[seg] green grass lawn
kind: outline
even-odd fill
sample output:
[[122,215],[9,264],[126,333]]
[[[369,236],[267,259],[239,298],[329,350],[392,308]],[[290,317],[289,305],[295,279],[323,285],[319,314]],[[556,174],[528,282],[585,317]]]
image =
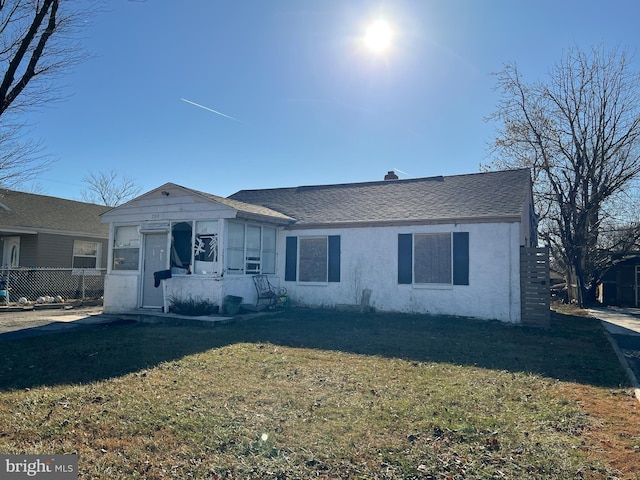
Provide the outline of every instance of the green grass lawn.
[[551,329],[527,328],[467,319],[403,315],[364,315],[317,311],[292,310],[279,315],[215,326],[128,325],[65,333],[0,343],[0,453],[78,453],[82,479],[247,478],[460,479],[464,478],[603,479],[613,476],[606,466],[585,453],[583,433],[596,421],[564,394],[568,384],[582,384],[596,391],[615,391],[628,383],[598,323],[592,319],[555,315]]

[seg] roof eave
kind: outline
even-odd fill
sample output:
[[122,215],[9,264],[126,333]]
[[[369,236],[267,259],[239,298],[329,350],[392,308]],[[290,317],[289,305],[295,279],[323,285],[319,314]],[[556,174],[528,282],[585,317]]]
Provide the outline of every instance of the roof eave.
[[48,234],[65,236],[86,237],[108,239],[108,232],[103,233],[68,230],[62,230],[46,228],[32,227],[34,228],[16,227],[5,225],[0,227],[0,233],[21,234],[29,235]]
[[246,220],[264,222],[275,224],[280,226],[284,226],[289,225],[295,222],[295,220],[291,218],[286,218],[274,216],[266,215],[262,215],[254,213],[237,210],[236,218],[240,218]]
[[409,226],[423,225],[462,224],[497,223],[517,223],[521,222],[521,216],[510,215],[508,216],[465,217],[430,219],[413,219],[409,220],[399,219],[379,221],[356,221],[332,222],[295,223],[285,227],[288,230],[315,229],[336,228],[355,228],[378,227]]

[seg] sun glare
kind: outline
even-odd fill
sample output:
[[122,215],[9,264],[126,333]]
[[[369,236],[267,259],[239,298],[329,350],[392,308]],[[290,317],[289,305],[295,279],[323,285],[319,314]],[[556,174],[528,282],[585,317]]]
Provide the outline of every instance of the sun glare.
[[392,32],[387,22],[383,20],[377,20],[368,27],[364,39],[365,45],[372,51],[377,53],[382,52],[388,49],[390,45],[392,36]]

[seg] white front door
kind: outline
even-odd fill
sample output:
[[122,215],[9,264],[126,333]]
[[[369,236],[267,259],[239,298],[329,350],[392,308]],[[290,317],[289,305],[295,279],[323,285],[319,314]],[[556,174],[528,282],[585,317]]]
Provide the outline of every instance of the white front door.
[[20,245],[20,237],[5,237],[4,240],[3,261],[3,265],[10,267],[19,267]]
[[168,268],[167,253],[167,233],[159,234],[145,234],[144,237],[142,303],[142,308],[162,308],[164,304],[163,287],[161,283],[156,287],[155,283],[154,272],[165,270]]

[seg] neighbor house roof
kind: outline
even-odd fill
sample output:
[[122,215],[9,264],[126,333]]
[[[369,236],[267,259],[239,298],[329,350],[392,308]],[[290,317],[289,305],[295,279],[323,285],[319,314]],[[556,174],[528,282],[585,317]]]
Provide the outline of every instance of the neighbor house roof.
[[242,190],[230,196],[229,199],[262,206],[282,213],[296,220],[295,224],[301,226],[345,224],[427,222],[440,223],[456,221],[494,221],[498,219],[515,221],[521,217],[523,207],[531,193],[531,183],[529,169],[512,170],[461,175],[370,182],[255,190]]
[[101,224],[99,215],[108,210],[109,207],[43,195],[7,190],[0,190],[0,232],[21,233],[45,233],[76,234],[80,236],[108,237],[108,225]]

